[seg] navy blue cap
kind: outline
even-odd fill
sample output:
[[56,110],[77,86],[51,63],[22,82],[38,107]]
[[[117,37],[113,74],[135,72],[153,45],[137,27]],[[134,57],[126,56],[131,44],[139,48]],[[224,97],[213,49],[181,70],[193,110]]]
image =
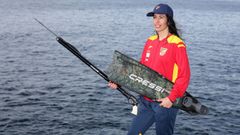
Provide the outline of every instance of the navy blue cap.
[[158,4],[153,10],[152,12],[147,13],[148,18],[149,17],[154,16],[154,14],[166,14],[171,17],[173,17],[173,10],[172,9],[169,5],[165,4]]

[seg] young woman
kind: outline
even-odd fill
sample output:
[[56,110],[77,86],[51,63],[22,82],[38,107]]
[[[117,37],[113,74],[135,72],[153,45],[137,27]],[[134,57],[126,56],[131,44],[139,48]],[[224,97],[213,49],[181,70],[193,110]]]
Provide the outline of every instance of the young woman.
[[[186,90],[188,86],[190,78],[190,70],[185,43],[181,40],[174,22],[173,17],[173,10],[166,4],[158,4],[153,10],[146,15],[153,18],[153,23],[156,34],[149,37],[145,45],[140,62],[161,74],[169,80],[171,80],[174,84],[174,85],[168,97],[162,99],[158,99],[159,103],[153,101],[147,97],[140,96],[138,108],[138,114],[134,118],[129,131],[127,135],[143,135],[149,128],[155,122],[156,132],[157,135],[172,135],[174,129],[175,121],[178,109],[172,107],[174,101],[178,98],[182,97]],[[113,89],[117,89],[117,84],[112,83],[107,84]]]

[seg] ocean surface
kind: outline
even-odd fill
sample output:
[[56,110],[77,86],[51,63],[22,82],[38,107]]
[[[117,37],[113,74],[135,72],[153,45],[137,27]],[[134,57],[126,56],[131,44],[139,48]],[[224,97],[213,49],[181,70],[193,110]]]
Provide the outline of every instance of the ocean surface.
[[[186,44],[191,66],[191,81],[188,91],[210,109],[209,115],[203,116],[192,116],[182,111],[178,113],[175,129],[175,135],[240,135],[240,44],[239,40],[240,30],[240,0],[234,0],[164,0],[160,1],[140,0],[13,0],[0,0],[0,135],[125,135],[134,116],[130,113],[131,107],[125,98],[117,91],[110,90],[105,81],[54,40],[56,38],[33,19],[38,19],[59,35],[79,49],[82,54],[98,67],[104,71],[106,70],[111,61],[114,50],[118,50],[139,60],[146,39],[153,33],[152,19],[146,17],[146,13],[152,10],[155,5],[161,2],[171,4],[175,14],[174,18]],[[146,135],[155,135],[155,129],[154,124],[146,133]]]

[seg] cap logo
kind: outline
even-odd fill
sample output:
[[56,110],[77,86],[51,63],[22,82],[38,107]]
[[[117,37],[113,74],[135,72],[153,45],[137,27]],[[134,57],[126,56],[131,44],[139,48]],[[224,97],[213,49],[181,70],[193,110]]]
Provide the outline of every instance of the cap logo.
[[160,6],[156,6],[155,9],[156,10],[160,8]]

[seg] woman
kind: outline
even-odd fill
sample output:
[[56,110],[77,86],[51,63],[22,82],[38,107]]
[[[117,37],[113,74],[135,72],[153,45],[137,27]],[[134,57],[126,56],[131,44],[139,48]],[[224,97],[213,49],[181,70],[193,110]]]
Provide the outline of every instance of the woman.
[[[145,133],[153,123],[155,123],[156,131],[156,135],[172,135],[174,129],[175,121],[178,109],[174,108],[171,108],[176,99],[182,97],[186,90],[188,86],[190,78],[190,69],[186,50],[186,46],[180,38],[176,27],[173,18],[173,10],[166,4],[158,4],[153,10],[146,15],[153,18],[153,23],[156,33],[155,35],[149,37],[145,45],[140,62],[161,74],[166,78],[174,83],[174,85],[168,97],[162,99],[158,99],[159,103],[154,102],[150,99],[146,97],[140,96],[138,108],[138,113],[136,117],[134,117],[132,124],[128,133],[128,135],[141,135]],[[116,89],[117,85],[110,82],[109,85],[112,89]]]

